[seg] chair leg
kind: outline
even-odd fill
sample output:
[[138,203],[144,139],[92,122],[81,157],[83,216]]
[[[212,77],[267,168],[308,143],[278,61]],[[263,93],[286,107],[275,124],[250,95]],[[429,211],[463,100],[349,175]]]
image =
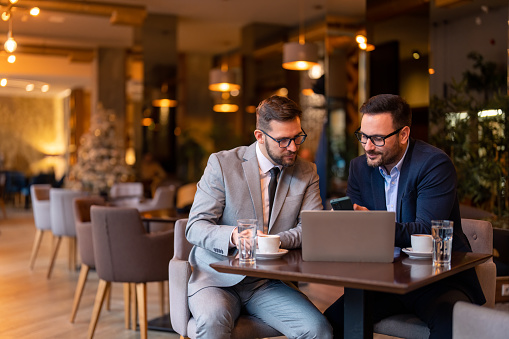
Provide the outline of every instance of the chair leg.
[[105,297],[106,306],[106,310],[109,311],[111,310],[111,295],[112,289],[108,289],[108,290]]
[[69,264],[69,270],[73,271],[76,270],[77,264],[77,246],[76,237],[69,237],[69,261],[68,266]]
[[161,315],[164,315],[165,313],[165,290],[164,281],[160,281],[162,282],[158,282],[159,291],[160,299],[160,311]]
[[88,273],[90,269],[89,265],[82,264],[81,267],[79,278],[74,297],[71,314],[70,321],[71,323],[75,323],[74,322],[84,289],[85,284],[86,284]]
[[51,275],[54,265],[59,248],[59,247],[61,243],[62,237],[58,236],[54,238],[56,238],[56,243],[53,250],[53,254],[52,255],[50,264],[47,275],[47,279],[48,279],[52,276]]
[[2,209],[4,219],[7,219],[7,214],[6,212],[4,199],[0,197],[0,205]]
[[136,290],[139,316],[140,332],[141,339],[147,339],[147,329],[148,325],[147,312],[146,287],[146,283],[136,283]]
[[130,328],[130,288],[129,283],[123,283],[123,287],[124,307],[124,316],[125,328],[128,329]]
[[111,282],[108,282],[101,279],[99,283],[94,305],[91,321],[89,325],[88,334],[87,339],[92,339],[97,325],[98,320],[107,290],[110,288]]
[[136,331],[137,321],[137,309],[136,294],[136,290],[135,283],[130,283],[130,292],[131,308],[130,306],[131,314],[131,329],[135,331]]
[[41,244],[44,231],[40,229],[37,229],[31,254],[30,261],[30,268],[32,271],[35,263],[35,259],[36,257]]

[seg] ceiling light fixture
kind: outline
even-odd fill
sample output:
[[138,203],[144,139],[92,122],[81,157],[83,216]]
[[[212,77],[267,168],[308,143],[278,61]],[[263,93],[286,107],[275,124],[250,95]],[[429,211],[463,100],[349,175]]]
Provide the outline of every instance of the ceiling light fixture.
[[283,45],[283,60],[282,67],[289,70],[308,70],[312,67],[318,64],[318,46],[313,43],[306,43],[305,40],[303,12],[303,8],[302,1],[300,1],[299,40],[298,42],[288,42]]
[[16,60],[16,56],[14,54],[10,54],[12,55],[9,55],[7,59],[8,63],[12,63],[11,64],[15,62]]
[[236,91],[240,90],[240,85],[236,83],[235,78],[235,73],[229,70],[228,69],[228,65],[224,62],[220,69],[218,68],[212,69],[209,74],[209,90],[213,91],[222,92],[227,92]]
[[17,44],[15,40],[13,39],[12,34],[12,20],[9,20],[9,29],[8,33],[7,40],[4,44],[4,48],[7,52],[12,53],[16,50],[17,46]]

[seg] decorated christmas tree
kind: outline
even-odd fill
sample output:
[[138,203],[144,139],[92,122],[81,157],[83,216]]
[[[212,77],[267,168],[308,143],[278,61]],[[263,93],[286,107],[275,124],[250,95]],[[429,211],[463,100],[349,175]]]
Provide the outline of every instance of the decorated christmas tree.
[[115,128],[115,121],[116,117],[113,111],[104,109],[100,105],[94,114],[93,112],[91,120],[90,130],[80,138],[80,145],[76,164],[70,169],[69,176],[66,186],[76,189],[84,190],[99,194],[107,194],[114,183],[128,181],[132,175],[132,170],[125,162],[122,149],[119,145],[119,141],[116,137]]

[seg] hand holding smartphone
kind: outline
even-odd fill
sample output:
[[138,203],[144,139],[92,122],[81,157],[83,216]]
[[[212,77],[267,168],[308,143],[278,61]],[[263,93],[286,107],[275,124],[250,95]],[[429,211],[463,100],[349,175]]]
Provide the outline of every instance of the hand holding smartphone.
[[330,201],[331,207],[332,205],[333,210],[353,210],[353,204],[351,200],[348,196],[339,198],[335,199],[333,199]]

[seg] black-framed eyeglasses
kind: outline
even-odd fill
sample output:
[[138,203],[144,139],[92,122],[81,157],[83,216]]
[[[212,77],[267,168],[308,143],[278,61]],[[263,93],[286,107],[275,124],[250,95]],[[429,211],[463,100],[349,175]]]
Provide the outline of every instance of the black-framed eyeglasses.
[[293,140],[296,145],[300,145],[306,140],[307,134],[302,129],[302,134],[301,134],[293,138],[286,138],[276,139],[274,138],[264,131],[260,129],[260,131],[273,140],[278,143],[280,148],[284,148],[289,147]]
[[399,133],[405,126],[402,127],[389,134],[385,136],[376,135],[372,135],[370,136],[360,132],[360,127],[355,131],[355,135],[359,141],[360,143],[365,144],[367,143],[368,139],[377,147],[381,147],[385,145],[385,140],[390,137]]

